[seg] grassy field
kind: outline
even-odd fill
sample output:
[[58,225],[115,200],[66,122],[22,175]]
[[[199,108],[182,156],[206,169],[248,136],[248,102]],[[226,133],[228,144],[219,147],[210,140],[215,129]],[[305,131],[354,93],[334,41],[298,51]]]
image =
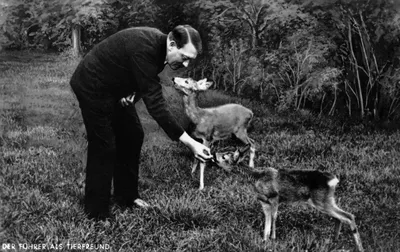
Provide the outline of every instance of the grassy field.
[[[93,222],[85,218],[82,207],[84,181],[85,147],[85,132],[76,102],[69,88],[69,79],[77,62],[61,56],[19,52],[0,54],[0,106],[1,110],[0,135],[0,244],[5,252],[13,246],[19,251],[87,251],[91,250],[104,251],[329,251],[353,251],[354,245],[350,230],[345,226],[338,242],[332,243],[333,219],[303,206],[281,206],[277,223],[277,238],[275,242],[264,243],[261,239],[263,224],[263,215],[248,179],[238,174],[230,174],[214,167],[206,169],[205,181],[206,187],[204,191],[198,191],[198,176],[192,177],[190,172],[191,152],[181,144],[170,141],[148,114],[142,104],[137,105],[146,133],[145,143],[142,154],[141,179],[140,188],[142,197],[155,207],[148,210],[133,209],[122,212],[113,205],[112,212],[114,217],[112,221]],[[256,117],[252,136],[259,145],[256,161],[256,166],[295,167],[300,169],[317,168],[338,174],[340,181],[337,191],[338,205],[355,215],[366,251],[400,251],[400,131],[374,131],[364,126],[351,126],[332,120],[321,120],[304,111],[296,114],[279,115],[254,102],[232,98],[214,91],[209,91],[200,97],[200,104],[220,104],[233,101],[239,102],[253,109]],[[188,120],[182,116],[181,98],[171,87],[165,86],[165,94],[179,120],[186,126]]]

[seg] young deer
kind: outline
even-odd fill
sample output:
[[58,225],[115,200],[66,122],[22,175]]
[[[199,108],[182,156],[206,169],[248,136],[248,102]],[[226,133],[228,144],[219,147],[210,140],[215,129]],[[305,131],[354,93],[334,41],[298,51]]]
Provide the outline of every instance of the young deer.
[[[210,147],[214,141],[226,139],[234,135],[245,144],[250,146],[250,155],[249,166],[254,168],[254,162],[255,152],[254,141],[248,137],[247,130],[253,117],[253,113],[250,109],[238,104],[228,104],[216,107],[208,108],[201,108],[197,106],[196,97],[199,92],[207,90],[212,84],[212,82],[207,82],[207,79],[196,81],[190,78],[183,78],[175,77],[173,80],[176,89],[183,93],[183,98],[186,114],[196,126],[193,132],[193,136],[202,140],[204,145]],[[192,167],[192,173],[194,173],[199,163],[200,163],[200,190],[204,189],[204,171],[206,163],[200,162],[195,158]]]
[[[320,211],[331,216],[336,219],[334,240],[337,240],[340,232],[342,222],[348,224],[351,228],[358,251],[364,251],[361,240],[355,221],[354,215],[341,209],[336,205],[334,193],[339,180],[336,176],[330,173],[316,170],[289,170],[269,168],[264,168],[261,170],[250,168],[247,172],[256,182],[254,186],[257,197],[261,204],[265,217],[264,235],[263,239],[266,240],[271,236],[272,240],[276,238],[276,234],[275,227],[279,203],[290,203],[299,202],[308,203]],[[227,170],[231,170],[233,165],[239,164],[243,159],[244,153],[248,151],[248,146],[243,150],[239,150],[214,154],[216,164]]]

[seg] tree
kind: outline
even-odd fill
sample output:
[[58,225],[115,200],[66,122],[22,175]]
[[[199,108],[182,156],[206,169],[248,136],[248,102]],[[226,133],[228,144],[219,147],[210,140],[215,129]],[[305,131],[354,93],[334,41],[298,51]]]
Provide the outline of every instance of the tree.
[[[9,18],[7,25],[10,30],[14,30],[16,34],[23,35],[25,31],[30,31],[28,35],[33,36],[38,40],[45,38],[51,39],[53,45],[62,50],[69,48],[72,44],[74,54],[77,55],[81,53],[83,44],[86,50],[106,37],[122,29],[129,27],[142,25],[155,26],[159,10],[158,6],[154,5],[153,0],[132,1],[128,0],[52,0],[46,1],[42,0],[19,0],[19,2],[13,2],[8,9]],[[21,29],[14,29],[19,25]],[[35,29],[30,29],[33,25]],[[21,38],[22,41],[27,38]]]
[[[81,51],[80,42],[80,27],[85,21],[91,18],[97,18],[102,14],[101,10],[104,0],[49,0],[45,1],[39,0],[20,0],[10,2],[8,7],[6,8],[7,18],[5,25],[5,29],[11,34],[11,38],[18,47],[24,47],[23,43],[27,42],[27,37],[36,37],[36,42],[45,39],[50,40],[57,45],[70,44],[70,41],[73,41],[74,54],[78,55]],[[72,33],[71,39],[65,39],[70,37],[69,33]],[[32,32],[31,27],[35,27]]]
[[388,81],[387,75],[395,74],[392,69],[400,64],[396,56],[395,56],[399,50],[398,46],[400,33],[399,18],[398,12],[400,5],[394,1],[380,0],[375,1],[361,0],[355,1],[336,1],[328,4],[323,1],[319,3],[330,16],[336,30],[335,39],[338,43],[338,54],[339,62],[343,67],[345,79],[344,82],[344,88],[346,95],[350,115],[353,107],[358,108],[360,117],[364,118],[369,115],[378,120],[384,110],[386,100],[395,98],[382,96],[382,91],[383,85],[397,85]]
[[[55,28],[59,30],[61,29],[61,34],[64,31],[71,31],[71,38],[72,42],[73,54],[76,56],[80,55],[82,51],[81,46],[81,28],[83,23],[87,20],[91,18],[99,18],[102,13],[102,7],[105,2],[102,0],[68,0],[64,1],[58,0],[53,0],[49,3],[53,5],[46,8],[41,8],[42,14],[40,20],[43,26],[51,24],[55,21],[57,22]],[[58,18],[54,18],[53,15],[57,15],[58,13]]]

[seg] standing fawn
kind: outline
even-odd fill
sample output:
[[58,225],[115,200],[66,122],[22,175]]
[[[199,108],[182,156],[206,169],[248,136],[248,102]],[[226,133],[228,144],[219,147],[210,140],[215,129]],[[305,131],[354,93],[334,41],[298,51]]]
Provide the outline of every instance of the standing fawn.
[[[193,136],[202,140],[204,145],[210,147],[214,141],[227,139],[234,135],[245,144],[250,146],[250,155],[249,166],[254,168],[254,162],[255,152],[254,141],[248,137],[247,130],[253,117],[253,113],[250,109],[238,104],[226,104],[221,106],[209,108],[201,108],[197,106],[196,98],[198,93],[206,90],[211,86],[212,82],[207,82],[207,79],[196,81],[190,78],[183,78],[175,77],[173,80],[176,89],[180,91],[183,95],[183,97],[185,112],[190,119],[195,125]],[[192,173],[194,173],[199,163],[200,163],[200,190],[204,189],[204,171],[206,163],[198,161],[195,157],[192,167]]]
[[[337,240],[340,232],[342,222],[348,224],[351,228],[358,251],[364,251],[361,240],[355,221],[354,215],[341,209],[336,205],[334,193],[339,180],[336,176],[330,173],[316,170],[289,170],[269,168],[264,168],[260,170],[248,167],[247,173],[256,181],[254,187],[257,197],[261,204],[265,217],[264,235],[263,239],[266,240],[271,236],[272,240],[276,238],[276,234],[275,227],[279,203],[292,203],[297,202],[308,203],[320,211],[331,216],[336,219],[334,240]],[[226,170],[231,170],[233,165],[239,164],[243,159],[244,153],[248,151],[248,146],[245,149],[221,153],[215,153],[215,163]]]

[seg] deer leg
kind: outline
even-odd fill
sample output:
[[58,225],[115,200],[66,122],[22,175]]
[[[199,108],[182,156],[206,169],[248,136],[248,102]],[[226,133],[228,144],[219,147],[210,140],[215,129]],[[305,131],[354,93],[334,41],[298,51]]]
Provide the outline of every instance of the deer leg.
[[272,211],[271,215],[272,221],[272,230],[271,239],[275,240],[276,238],[276,222],[278,210],[278,202],[274,202],[272,205]]
[[241,140],[244,144],[249,145],[250,145],[249,163],[249,167],[254,168],[255,149],[254,144],[254,140],[248,137],[246,130],[241,130],[235,134],[237,138]]
[[264,203],[266,202],[261,201],[261,203],[265,218],[264,227],[264,231],[263,240],[266,241],[268,240],[271,232],[271,220],[272,216],[271,211],[271,205],[268,203]]
[[195,158],[194,159],[192,163],[192,169],[191,170],[192,174],[195,173],[196,170],[199,163],[199,160]]
[[[199,165],[200,161],[196,158],[193,159],[192,168],[192,174],[195,173],[196,170],[198,165]],[[206,139],[201,138],[202,142],[204,145],[209,146],[205,144],[209,143],[205,140]]]
[[254,140],[248,137],[247,137],[248,139],[249,144],[250,142],[250,149],[249,166],[252,168],[254,168],[254,164],[255,152],[256,151],[255,146]]
[[362,252],[364,251],[361,240],[360,235],[358,231],[358,229],[356,225],[354,215],[351,214],[343,210],[336,206],[335,205],[333,209],[332,209],[334,213],[333,217],[335,217],[339,220],[349,225],[353,234],[353,235],[358,251]]
[[[203,190],[204,188],[204,174],[206,163],[204,162],[200,162],[199,160],[200,166],[200,183],[199,190]],[[205,140],[203,140],[203,144],[208,147],[209,146],[209,142]]]
[[200,183],[199,190],[203,190],[204,188],[204,172],[206,164],[205,162],[200,162]]
[[[333,202],[329,202],[324,208],[325,209],[319,209],[321,210],[339,221],[347,224],[350,226],[357,248],[358,252],[362,252],[364,251],[359,233],[355,222],[355,218],[352,214],[345,211],[341,209]],[[335,229],[335,232],[340,231],[340,225],[339,227],[337,223]],[[335,236],[338,236],[338,233],[335,233]]]
[[255,150],[254,145],[251,145],[250,150],[249,165],[249,167],[254,168],[254,162],[255,154]]
[[336,219],[335,222],[335,228],[334,237],[334,241],[337,241],[339,237],[340,232],[342,223],[340,220]]

